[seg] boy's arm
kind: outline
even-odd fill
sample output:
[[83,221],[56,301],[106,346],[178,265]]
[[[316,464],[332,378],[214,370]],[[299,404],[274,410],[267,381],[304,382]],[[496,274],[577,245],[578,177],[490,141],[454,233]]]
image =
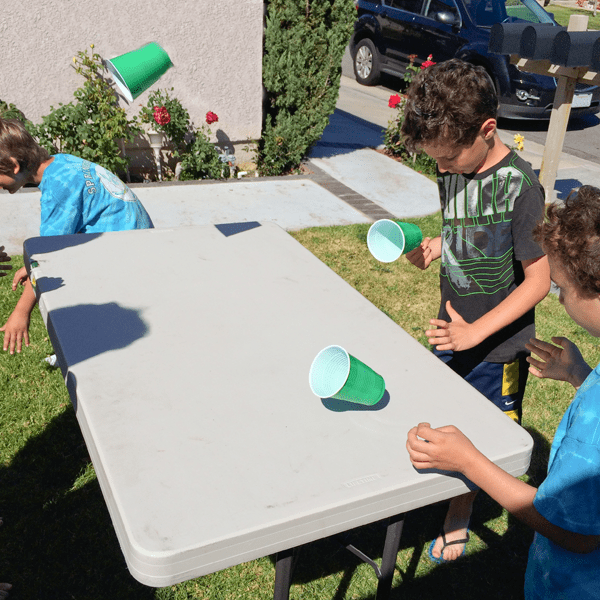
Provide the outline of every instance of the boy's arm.
[[450,323],[439,319],[430,319],[430,324],[438,328],[425,331],[429,339],[429,343],[436,346],[438,350],[452,350],[456,351],[465,350],[476,346],[493,334],[514,322],[541,301],[548,293],[550,289],[550,274],[547,256],[521,262],[524,272],[524,280],[512,293],[493,309],[472,323],[467,323],[452,307],[450,301],[445,305],[451,319]]
[[540,514],[532,504],[537,490],[533,487],[507,473],[480,453],[462,432],[453,426],[431,429],[428,423],[422,423],[408,432],[407,448],[412,464],[418,469],[436,469],[461,473],[484,491],[504,508],[539,533],[561,547],[575,553],[589,553],[600,546],[600,536],[579,534],[566,530],[551,523]]
[[30,316],[36,302],[35,292],[28,278],[24,284],[24,289],[22,295],[13,311],[4,326],[0,329],[4,334],[3,351],[10,349],[10,354],[14,354],[15,348],[19,354],[22,348],[22,342],[25,341],[25,345],[29,347],[29,340],[28,333]]
[[529,372],[539,378],[547,378],[569,382],[576,390],[581,386],[592,370],[583,358],[577,346],[565,337],[551,337],[552,341],[555,345],[533,338],[525,346],[531,353],[538,356],[539,360],[532,356],[525,358],[530,365]]

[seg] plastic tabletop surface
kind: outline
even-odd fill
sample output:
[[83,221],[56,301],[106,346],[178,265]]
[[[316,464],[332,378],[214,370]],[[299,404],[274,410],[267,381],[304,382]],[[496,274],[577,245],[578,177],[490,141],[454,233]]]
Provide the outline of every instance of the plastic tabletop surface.
[[[436,472],[418,472],[411,466],[405,447],[407,430],[423,420],[435,426],[457,424],[489,458],[516,476],[526,472],[534,443],[528,433],[506,416],[277,225],[252,223],[240,225],[190,227],[28,239],[23,245],[43,314],[130,573],[142,583],[160,588],[334,534],[463,493],[468,489],[460,477]],[[331,344],[338,344],[385,377],[386,392],[379,405],[368,407],[317,397],[309,390],[308,371],[317,352]]]

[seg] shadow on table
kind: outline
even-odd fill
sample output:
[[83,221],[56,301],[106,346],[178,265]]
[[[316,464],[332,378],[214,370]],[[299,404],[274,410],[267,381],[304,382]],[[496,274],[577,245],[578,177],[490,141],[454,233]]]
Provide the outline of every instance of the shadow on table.
[[390,398],[389,392],[386,389],[380,401],[373,405],[366,405],[334,398],[322,398],[321,401],[324,407],[333,412],[362,411],[378,411],[383,409],[389,404]]
[[[524,578],[529,548],[533,538],[533,531],[509,514],[507,531],[495,532],[490,522],[502,516],[504,510],[484,493],[480,493],[476,499],[470,528],[475,535],[469,546],[471,553],[452,564],[434,565],[427,556],[429,545],[438,534],[445,517],[448,503],[444,502],[412,511],[406,515],[390,600],[418,600],[441,598],[446,600],[523,599]],[[375,600],[377,583],[375,572],[369,567],[363,567],[361,562],[332,537],[305,545],[300,550],[291,585],[305,585],[320,579],[341,573],[341,579],[331,600],[343,600],[348,597],[364,600]],[[347,536],[346,543],[352,543],[379,564],[384,544],[386,520],[356,529]],[[527,429],[534,439],[534,449],[528,474],[532,485],[539,486],[545,477],[550,446],[536,430]],[[370,592],[360,593],[360,587],[368,588]],[[478,544],[482,547],[473,551],[474,544]],[[355,577],[361,578],[360,584],[353,581]]]
[[[125,307],[113,302],[104,304],[83,304],[53,310],[49,312],[47,328],[56,351],[59,356],[59,364],[71,367],[94,356],[110,351],[123,348],[146,335],[148,327],[140,315],[140,310]],[[77,340],[85,341],[84,343],[77,343]],[[57,336],[56,331],[61,333]]]
[[23,243],[31,260],[36,260],[43,262],[43,255],[38,259],[36,255],[36,250],[41,244],[44,254],[57,251],[87,243],[103,235],[102,233],[92,233],[88,234],[74,234],[55,236],[29,238]]

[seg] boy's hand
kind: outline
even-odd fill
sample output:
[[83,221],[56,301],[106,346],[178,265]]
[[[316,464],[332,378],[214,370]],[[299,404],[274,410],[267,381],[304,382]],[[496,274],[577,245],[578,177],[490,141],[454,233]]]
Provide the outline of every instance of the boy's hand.
[[479,453],[467,437],[458,429],[454,426],[448,426],[432,429],[429,423],[421,423],[409,431],[406,445],[412,465],[418,469],[437,469],[445,471],[459,472],[463,473],[469,462]]
[[[8,256],[4,250],[4,246],[0,246],[0,263],[3,263],[10,262],[11,258],[12,257]],[[2,277],[6,275],[5,271],[11,270],[13,266],[9,265],[6,265],[0,264],[0,277]]]
[[540,360],[530,357],[525,358],[530,363],[529,372],[539,378],[548,378],[571,383],[575,388],[579,387],[592,370],[583,358],[577,346],[565,337],[551,337],[552,341],[555,345],[533,338],[526,345],[527,350],[538,356]]
[[19,284],[24,285],[24,284],[28,277],[26,267],[22,267],[15,273],[12,284],[12,290],[15,291]]
[[410,262],[417,267],[424,270],[430,265],[433,260],[441,257],[441,238],[439,237],[433,239],[426,237],[419,246],[405,255]]
[[446,309],[451,320],[450,322],[439,319],[434,319],[430,320],[430,324],[436,326],[437,329],[426,330],[425,333],[428,337],[429,343],[436,347],[437,350],[443,351],[447,350],[458,351],[464,350],[472,348],[481,342],[480,335],[476,325],[468,323],[452,308],[450,301],[446,301]]
[[25,342],[25,346],[29,346],[29,339],[28,332],[30,319],[29,314],[25,314],[15,310],[10,316],[4,326],[0,330],[4,334],[3,351],[10,349],[10,354],[14,354],[15,348],[18,354],[21,352],[23,340]]

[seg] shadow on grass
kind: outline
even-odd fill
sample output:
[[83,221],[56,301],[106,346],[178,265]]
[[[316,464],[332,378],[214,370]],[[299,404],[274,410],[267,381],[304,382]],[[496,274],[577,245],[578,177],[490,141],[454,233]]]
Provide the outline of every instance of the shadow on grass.
[[[0,467],[0,513],[6,521],[0,532],[0,580],[13,583],[12,600],[105,600],[110,597],[122,600],[148,600],[158,598],[197,598],[195,591],[165,589],[161,591],[140,584],[129,574],[97,482],[90,474],[88,454],[73,411],[69,405],[40,435],[25,444],[9,466]],[[471,528],[484,544],[455,564],[434,566],[426,557],[427,547],[438,532],[445,515],[446,502],[420,509],[407,515],[398,558],[391,600],[419,600],[442,597],[452,599],[522,599],[523,581],[532,531],[510,517],[507,530],[500,535],[492,530],[489,522],[500,517],[503,511],[482,492],[476,500]],[[311,583],[338,574],[334,592],[329,589],[313,597],[335,600],[350,598],[374,600],[377,578],[370,568],[365,576],[361,561],[330,537],[304,546],[299,556],[291,586]],[[385,536],[384,521],[353,530],[348,540],[374,559],[380,560]],[[536,486],[545,476],[549,447],[542,436],[530,429],[535,442],[529,475]],[[207,578],[204,597],[213,600],[224,598],[217,582]],[[271,596],[274,581],[268,575],[260,585],[269,589],[247,595],[248,600]],[[242,576],[232,571],[231,577],[240,577],[227,591],[242,590],[251,575]],[[356,578],[364,580],[361,590],[357,591]],[[298,597],[297,590],[292,589],[292,597]]]
[[[485,546],[463,557],[454,564],[434,565],[427,557],[427,550],[432,540],[437,536],[447,510],[447,501],[412,511],[406,515],[390,600],[420,600],[440,597],[450,600],[512,599],[517,600],[523,598],[524,578],[529,548],[533,539],[533,531],[509,514],[506,531],[500,534],[493,530],[490,522],[501,517],[503,512],[500,506],[481,491],[476,499],[470,528]],[[302,546],[292,579],[292,585],[303,585],[336,574],[342,573],[332,600],[343,600],[348,597],[364,600],[375,600],[377,594],[358,595],[351,582],[361,562],[332,537]],[[386,520],[356,529],[349,536],[348,543],[352,543],[379,564],[384,544]],[[527,429],[534,439],[534,449],[528,474],[532,485],[539,486],[545,477],[550,447],[543,436],[533,429]],[[369,569],[370,589],[376,590],[377,579],[374,571]]]
[[143,600],[155,598],[155,590],[139,583],[129,574],[97,482],[89,472],[89,457],[72,408],[70,406],[47,426],[43,433],[28,442],[8,467],[0,467],[0,508],[4,521],[0,536],[0,571],[3,580],[13,583],[10,600],[64,600],[72,598],[91,600],[111,598]]

